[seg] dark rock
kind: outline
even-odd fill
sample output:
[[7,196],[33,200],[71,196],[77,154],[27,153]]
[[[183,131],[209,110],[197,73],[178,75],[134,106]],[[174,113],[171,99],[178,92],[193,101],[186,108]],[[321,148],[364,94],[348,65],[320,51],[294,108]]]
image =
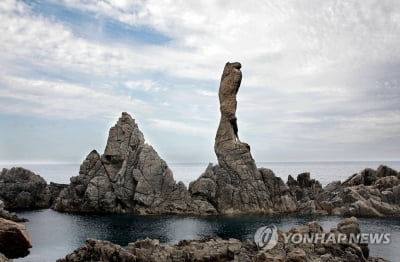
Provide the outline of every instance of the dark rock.
[[6,209],[29,208],[48,208],[51,204],[51,194],[46,182],[42,177],[26,169],[19,167],[14,167],[10,169],[3,169],[0,175],[0,197],[4,202]]
[[4,209],[4,203],[1,199],[0,202],[0,218],[5,218],[3,219],[10,220],[16,222],[24,222],[28,221],[27,219],[18,217],[17,215],[8,211]]
[[0,218],[0,253],[4,254],[8,258],[15,258],[24,257],[29,254],[29,250],[32,246],[30,238],[26,230],[25,226],[16,223],[12,221]]
[[398,176],[398,172],[395,170],[389,167],[384,165],[380,165],[377,170],[376,173],[377,177],[381,177],[396,176],[394,177]]
[[51,182],[50,183],[48,186],[50,191],[51,197],[50,203],[54,203],[54,202],[57,198],[62,190],[68,187],[68,185],[67,184],[63,184]]
[[[277,245],[273,248],[269,250],[260,250],[253,241],[247,240],[243,242],[235,239],[230,239],[226,240],[216,237],[208,237],[198,240],[183,240],[176,244],[168,246],[160,244],[158,240],[147,239],[129,243],[126,248],[122,248],[118,245],[113,244],[107,241],[103,241],[88,239],[85,245],[67,256],[63,259],[59,259],[58,262],[65,262],[124,261],[200,261],[274,261],[278,262],[301,261],[329,261],[342,262],[377,261],[386,262],[381,258],[368,258],[368,245],[361,246],[355,243],[344,242],[339,244],[335,243],[284,243],[283,232],[278,230],[279,237]],[[323,228],[315,221],[304,227],[293,228],[290,232],[303,234],[318,233],[323,233]],[[358,221],[354,217],[341,222],[337,227],[345,233],[359,232]],[[333,229],[326,235],[334,235],[341,231]]]

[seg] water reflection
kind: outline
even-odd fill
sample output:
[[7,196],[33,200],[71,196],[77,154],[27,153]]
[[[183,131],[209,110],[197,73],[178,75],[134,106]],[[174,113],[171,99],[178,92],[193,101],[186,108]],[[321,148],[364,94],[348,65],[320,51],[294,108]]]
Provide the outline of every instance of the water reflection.
[[[58,258],[62,257],[83,245],[87,238],[107,240],[124,246],[131,242],[148,237],[159,239],[161,243],[173,244],[183,239],[197,239],[209,235],[215,235],[225,238],[236,238],[241,240],[252,239],[257,228],[273,223],[280,229],[286,231],[295,226],[303,226],[314,220],[319,220],[325,231],[336,226],[341,219],[340,217],[306,217],[284,216],[213,216],[209,217],[157,216],[74,214],[59,213],[51,210],[20,211],[18,214],[31,220],[26,225],[33,242],[31,253],[28,257],[15,261],[29,261],[33,262],[40,261],[54,261]],[[398,247],[400,240],[400,220],[396,218],[377,219],[371,218],[359,218],[362,232],[392,232],[392,241],[390,245],[371,245],[371,255],[385,257],[396,261],[400,254]]]

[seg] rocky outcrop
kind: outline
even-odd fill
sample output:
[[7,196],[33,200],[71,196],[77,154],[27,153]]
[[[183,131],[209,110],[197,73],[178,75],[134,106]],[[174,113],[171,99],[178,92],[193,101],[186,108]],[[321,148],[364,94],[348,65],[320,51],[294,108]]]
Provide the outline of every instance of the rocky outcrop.
[[186,187],[182,182],[176,183],[170,170],[165,162],[150,145],[146,144],[144,137],[134,120],[129,114],[123,113],[115,126],[110,129],[107,145],[102,156],[95,149],[87,156],[80,168],[79,175],[71,178],[70,186],[62,190],[54,205],[54,209],[60,211],[100,212],[123,213],[128,212],[142,214],[169,214],[215,212],[213,207],[202,203],[197,204],[190,196]]
[[0,201],[0,218],[2,218],[16,222],[24,222],[28,221],[27,219],[18,217],[17,215],[8,211],[4,209],[5,207],[4,203],[1,199]]
[[287,183],[291,190],[296,195],[298,212],[304,214],[344,215],[365,216],[391,216],[393,215],[400,216],[400,186],[399,173],[395,170],[389,167],[381,165],[377,170],[367,168],[352,176],[342,183],[339,181],[335,181],[322,188],[318,181],[310,179],[309,175],[300,174],[296,182],[290,175]]
[[250,152],[250,146],[240,141],[238,135],[238,128],[236,116],[237,103],[236,98],[242,78],[241,67],[240,63],[227,63],[222,74],[219,90],[220,109],[221,115],[220,121],[216,136],[214,149],[218,159],[218,165],[213,166],[209,165],[205,172],[201,175],[199,179],[190,184],[189,189],[192,196],[199,201],[208,202],[221,214],[255,213],[292,212],[296,210],[296,204],[287,187],[280,178],[276,177],[271,170],[265,169],[258,169]]
[[32,246],[30,238],[28,234],[24,225],[18,224],[12,221],[0,218],[0,253],[4,254],[8,258],[12,258],[10,259],[17,258],[26,256],[29,254],[29,250]]
[[[63,259],[59,259],[58,262],[67,262],[116,261],[200,261],[271,261],[290,262],[297,261],[302,262],[313,261],[358,262],[375,261],[386,262],[381,258],[375,258],[369,257],[369,250],[366,244],[359,245],[348,241],[343,241],[339,244],[332,241],[307,243],[299,243],[285,242],[284,232],[278,231],[278,241],[275,247],[269,250],[259,249],[253,241],[247,240],[243,242],[236,239],[230,239],[226,240],[216,237],[207,237],[200,240],[182,240],[177,244],[169,246],[160,244],[158,240],[145,239],[131,243],[125,248],[107,241],[101,241],[90,239],[87,240],[85,245],[67,256]],[[335,236],[339,233],[346,235],[353,233],[360,233],[360,229],[356,218],[348,218],[339,223],[337,227],[326,233],[327,239],[330,235]],[[288,233],[299,233],[309,235],[313,233],[323,233],[322,227],[316,222],[311,222],[308,226],[295,228],[291,229]]]
[[299,174],[296,180],[290,175],[286,184],[269,169],[257,167],[251,154],[249,145],[239,140],[236,114],[237,104],[236,98],[242,80],[241,63],[226,63],[221,79],[219,90],[220,111],[221,115],[219,126],[216,134],[214,150],[218,159],[218,165],[210,164],[202,175],[190,184],[188,191],[182,182],[175,183],[172,172],[151,146],[145,143],[144,137],[134,120],[129,114],[123,113],[115,126],[110,129],[107,145],[102,156],[96,150],[90,153],[80,167],[79,175],[71,178],[71,184],[66,188],[50,184],[49,189],[50,200],[59,194],[54,203],[54,209],[61,211],[98,212],[152,214],[200,214],[283,213],[349,215],[400,215],[399,194],[400,189],[398,172],[385,166],[379,167],[378,170],[366,169],[342,183],[337,181],[323,188],[319,182],[311,178],[309,173]]
[[4,203],[6,209],[29,208],[48,208],[51,204],[51,193],[46,182],[43,178],[29,170],[19,167],[14,167],[10,169],[3,169],[0,175],[0,198]]

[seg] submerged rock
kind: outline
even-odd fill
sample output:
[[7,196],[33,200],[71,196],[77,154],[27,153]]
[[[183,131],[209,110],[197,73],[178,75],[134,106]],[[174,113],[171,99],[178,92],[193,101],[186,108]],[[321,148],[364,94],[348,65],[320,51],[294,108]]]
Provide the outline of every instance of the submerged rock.
[[[294,261],[333,261],[337,262],[362,261],[377,261],[386,262],[381,258],[375,258],[369,257],[369,250],[367,245],[359,245],[355,243],[350,243],[345,241],[341,243],[329,242],[321,243],[317,241],[312,243],[299,243],[285,242],[284,232],[278,231],[278,241],[275,247],[269,250],[260,250],[253,241],[247,240],[242,242],[236,239],[231,239],[225,240],[218,237],[206,237],[200,240],[182,240],[178,244],[170,245],[161,245],[158,240],[146,239],[130,243],[125,248],[107,241],[101,241],[92,239],[88,239],[85,245],[67,256],[63,259],[59,259],[58,262],[81,262],[102,261],[106,262],[111,261],[115,262],[124,261],[227,261],[283,261],[287,262]],[[358,222],[356,218],[351,218],[343,221],[338,224],[337,228],[325,233],[327,237],[336,235],[339,233],[347,234],[360,232]],[[323,229],[318,222],[311,222],[308,226],[295,228],[291,229],[289,233],[300,233],[304,234],[323,233]]]
[[197,205],[193,202],[183,182],[176,183],[171,171],[166,163],[151,146],[145,143],[144,137],[138,126],[129,114],[123,113],[115,126],[110,129],[108,140],[103,156],[94,150],[87,156],[80,168],[79,175],[71,178],[70,186],[62,190],[54,205],[54,209],[60,211],[102,212],[121,213],[130,212],[142,214],[163,214],[199,213],[198,208],[210,208],[206,206]]
[[32,246],[30,238],[28,234],[24,225],[18,224],[12,221],[0,218],[0,253],[4,254],[7,258],[11,258],[11,259],[15,258],[24,257],[30,253],[29,250]]

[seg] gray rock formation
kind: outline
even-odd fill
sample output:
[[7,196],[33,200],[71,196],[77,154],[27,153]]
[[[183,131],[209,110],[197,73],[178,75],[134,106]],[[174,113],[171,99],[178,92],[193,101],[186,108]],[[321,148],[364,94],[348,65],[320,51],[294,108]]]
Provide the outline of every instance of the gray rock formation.
[[19,167],[14,167],[10,169],[3,169],[0,175],[0,198],[4,203],[6,209],[27,208],[48,208],[51,204],[51,193],[46,182],[43,178],[29,170]]
[[72,177],[70,185],[66,188],[50,184],[47,195],[51,195],[50,202],[60,193],[52,208],[61,211],[104,212],[122,213],[129,212],[141,214],[202,214],[283,213],[349,215],[369,215],[373,216],[392,215],[400,215],[400,177],[398,172],[385,166],[379,167],[377,171],[368,168],[344,182],[336,181],[323,188],[319,182],[311,178],[309,173],[299,174],[296,180],[290,176],[287,183],[275,176],[272,170],[257,167],[251,154],[249,145],[240,141],[238,135],[238,127],[236,115],[237,103],[236,97],[240,87],[242,76],[240,63],[227,63],[222,74],[219,92],[221,118],[215,139],[215,152],[218,159],[218,165],[210,164],[202,175],[190,184],[188,191],[182,182],[176,183],[170,170],[165,162],[150,145],[146,144],[142,133],[130,115],[124,112],[115,126],[110,129],[108,140],[103,156],[93,150],[82,164],[78,176]]
[[0,253],[5,255],[6,257],[11,259],[15,258],[24,257],[29,254],[29,250],[32,246],[30,238],[28,234],[24,225],[18,224],[12,221],[0,218]]
[[67,188],[62,190],[54,205],[54,209],[60,211],[105,212],[120,213],[131,212],[141,214],[161,214],[200,213],[199,208],[204,212],[214,212],[213,208],[202,203],[196,204],[191,198],[183,182],[176,183],[171,172],[165,161],[160,158],[155,150],[149,145],[145,143],[144,137],[131,115],[123,113],[115,126],[110,129],[107,143],[103,156],[93,150],[87,157],[80,167],[79,175],[71,178],[71,183]]
[[299,178],[294,182],[293,178],[289,177],[288,184],[292,192],[295,192],[297,198],[298,212],[305,214],[345,215],[364,216],[400,216],[400,183],[399,174],[397,171],[386,166],[381,166],[376,170],[367,168],[352,176],[342,183],[339,181],[332,182],[322,189],[318,181],[312,180],[308,177],[302,177],[309,182],[303,183],[297,183],[303,178]]
[[218,165],[214,166],[210,165],[200,178],[190,184],[189,189],[192,196],[199,201],[203,201],[212,204],[218,212],[223,214],[287,212],[292,212],[296,210],[295,202],[289,191],[289,189],[280,178],[275,177],[272,171],[267,169],[258,169],[250,152],[250,146],[240,141],[238,137],[238,128],[236,116],[237,103],[236,98],[242,78],[241,67],[240,63],[227,63],[222,74],[219,92],[220,107],[221,117],[215,140],[215,144],[214,148],[218,159]]
[[[258,249],[254,242],[249,240],[242,242],[235,239],[224,240],[217,237],[207,237],[200,240],[182,240],[177,244],[169,246],[160,244],[158,240],[145,239],[131,243],[125,248],[111,243],[107,241],[101,241],[88,239],[85,245],[67,256],[63,259],[59,259],[58,262],[87,262],[102,261],[106,262],[111,261],[115,262],[124,261],[199,261],[271,261],[282,262],[307,261],[364,262],[368,261],[373,262],[386,262],[381,258],[375,258],[369,257],[369,250],[367,245],[360,246],[354,243],[343,242],[339,244],[333,242],[321,243],[284,243],[283,232],[278,231],[278,243],[274,248],[266,251]],[[349,218],[339,223],[337,229],[332,229],[327,236],[339,233],[347,234],[360,232],[359,226],[356,218]],[[301,233],[305,234],[314,233],[322,233],[324,229],[316,222],[312,222],[307,226],[290,229],[290,233]]]

